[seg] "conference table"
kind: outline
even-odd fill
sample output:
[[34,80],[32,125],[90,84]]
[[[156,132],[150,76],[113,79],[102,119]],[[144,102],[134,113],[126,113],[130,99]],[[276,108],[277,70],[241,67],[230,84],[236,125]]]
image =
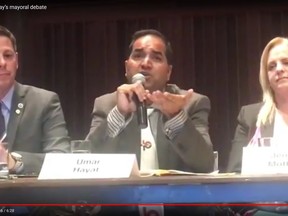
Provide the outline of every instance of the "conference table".
[[204,203],[208,204],[227,203],[261,203],[284,202],[288,200],[288,175],[271,175],[251,176],[236,174],[218,174],[203,176],[199,175],[191,176],[184,175],[174,176],[164,176],[136,177],[108,179],[80,179],[58,180],[39,180],[35,177],[25,177],[0,180],[0,204],[75,204],[79,203],[98,204],[156,204],[160,203],[169,204],[195,204]]

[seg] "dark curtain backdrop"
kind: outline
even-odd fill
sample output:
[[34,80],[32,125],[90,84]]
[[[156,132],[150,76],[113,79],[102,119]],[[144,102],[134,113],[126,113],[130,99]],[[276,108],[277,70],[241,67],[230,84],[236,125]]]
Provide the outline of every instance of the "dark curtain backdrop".
[[95,97],[115,90],[121,83],[125,82],[124,72],[124,62],[127,56],[127,49],[133,32],[143,28],[156,28],[165,34],[171,41],[174,51],[174,62],[172,82],[184,88],[192,88],[196,91],[206,95],[210,98],[212,108],[210,118],[210,134],[214,145],[214,149],[219,151],[220,157],[219,165],[222,170],[226,167],[227,161],[236,124],[237,115],[241,105],[261,101],[261,93],[258,78],[259,65],[261,52],[267,42],[275,36],[288,36],[288,5],[272,5],[266,6],[260,5],[235,7],[229,6],[217,7],[213,6],[193,7],[147,8],[143,7],[139,11],[137,5],[127,7],[98,5],[90,4],[86,6],[48,5],[48,9],[44,11],[17,11],[7,10],[0,14],[0,24],[6,26],[15,33],[18,40],[20,64],[18,76],[18,81],[54,91],[59,94],[67,123],[69,132],[72,139],[83,139],[89,131],[91,113]]

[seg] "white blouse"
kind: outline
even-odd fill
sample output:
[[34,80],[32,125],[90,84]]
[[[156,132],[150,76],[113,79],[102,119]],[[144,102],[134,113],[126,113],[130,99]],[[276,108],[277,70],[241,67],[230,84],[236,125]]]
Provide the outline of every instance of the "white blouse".
[[284,147],[287,146],[288,148],[288,126],[285,122],[283,118],[279,112],[280,111],[276,110],[275,117],[274,127],[273,136],[273,140],[272,145]]

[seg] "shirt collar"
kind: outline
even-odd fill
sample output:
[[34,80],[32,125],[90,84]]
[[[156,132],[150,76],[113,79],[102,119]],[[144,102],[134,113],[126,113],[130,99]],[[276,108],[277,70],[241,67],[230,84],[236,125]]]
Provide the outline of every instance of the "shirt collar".
[[3,103],[5,107],[10,111],[11,109],[12,99],[15,86],[13,84],[12,86],[2,100],[2,105]]

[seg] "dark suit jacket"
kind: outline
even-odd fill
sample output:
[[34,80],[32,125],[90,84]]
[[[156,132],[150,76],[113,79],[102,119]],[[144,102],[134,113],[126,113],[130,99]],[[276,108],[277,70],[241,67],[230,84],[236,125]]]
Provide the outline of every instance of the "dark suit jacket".
[[61,105],[57,94],[46,90],[26,85],[23,85],[16,82],[12,99],[10,116],[7,129],[7,134],[8,148],[10,152],[14,151],[22,155],[24,164],[24,173],[39,173],[42,165],[45,154],[42,153],[61,152],[70,152],[70,147],[68,134]]
[[[229,158],[227,170],[229,172],[241,172],[242,162],[243,147],[247,146],[247,145],[253,136],[256,130],[256,123],[258,114],[263,104],[264,103],[255,103],[257,104],[252,104],[244,106],[241,109],[238,116],[238,123],[232,143],[232,147]],[[264,125],[260,127],[261,135],[263,137],[272,137],[273,135],[274,120],[273,123]]]
[[[206,96],[195,93],[185,109],[189,117],[181,131],[173,140],[168,139],[162,129],[163,128],[162,115],[160,112],[158,122],[155,128],[157,128],[157,136],[156,140],[159,165],[159,169],[177,169],[198,172],[208,172],[213,170],[214,159],[213,154],[213,149],[208,130],[208,118],[210,110],[210,100]],[[116,92],[104,95],[95,99],[94,107],[92,117],[93,117],[89,134],[87,135],[87,139],[91,140],[94,146],[93,151],[97,153],[127,153],[136,154],[139,165],[140,163],[140,129],[137,123],[137,118],[135,114],[130,123],[122,130],[118,136],[114,138],[108,137],[106,132],[107,128],[107,115],[116,105]],[[175,85],[169,85],[166,91],[177,94],[184,94],[185,91],[180,89]]]

